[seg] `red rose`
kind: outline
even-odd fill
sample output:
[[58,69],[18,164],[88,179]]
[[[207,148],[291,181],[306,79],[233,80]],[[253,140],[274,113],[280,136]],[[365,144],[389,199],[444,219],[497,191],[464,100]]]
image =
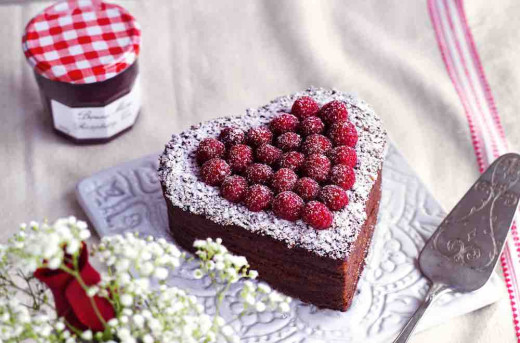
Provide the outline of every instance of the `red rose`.
[[[108,299],[97,296],[89,297],[77,279],[68,273],[59,269],[53,270],[46,268],[41,268],[35,271],[34,276],[49,287],[52,292],[54,298],[56,310],[59,317],[63,317],[69,324],[80,330],[85,330],[89,329],[95,332],[104,331],[104,326],[102,322],[99,318],[93,306],[93,301],[105,322],[115,317],[114,309]],[[81,250],[78,263],[79,271],[81,278],[86,286],[93,286],[99,283],[101,279],[99,274],[90,264],[88,260],[88,251],[87,246],[83,244]]]

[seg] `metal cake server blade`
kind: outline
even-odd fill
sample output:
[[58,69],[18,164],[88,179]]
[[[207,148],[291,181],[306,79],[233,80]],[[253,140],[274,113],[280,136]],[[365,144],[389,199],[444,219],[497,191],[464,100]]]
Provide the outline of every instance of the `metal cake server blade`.
[[518,207],[520,196],[520,154],[508,153],[497,158],[480,177],[443,221],[426,244],[419,257],[419,265],[422,272],[432,283],[424,301],[410,319],[393,343],[406,343],[421,318],[432,303],[441,295],[451,290],[459,292],[470,292],[479,289],[487,282],[496,266]]

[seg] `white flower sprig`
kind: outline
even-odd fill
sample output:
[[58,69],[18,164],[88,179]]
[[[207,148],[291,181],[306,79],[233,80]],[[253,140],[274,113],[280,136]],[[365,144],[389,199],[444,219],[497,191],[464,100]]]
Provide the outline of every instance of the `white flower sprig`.
[[180,266],[184,256],[175,245],[168,242],[163,238],[156,239],[150,236],[145,239],[140,238],[137,234],[125,233],[127,234],[103,237],[101,244],[94,249],[98,252],[100,261],[105,263],[110,269],[120,274],[133,273],[134,277],[153,277],[160,281],[166,280],[170,271]]
[[219,237],[215,241],[209,238],[205,240],[197,240],[193,243],[196,250],[196,254],[200,260],[200,267],[194,271],[194,278],[201,278],[207,274],[214,282],[224,284],[231,284],[235,283],[241,279],[246,278],[255,279],[258,275],[257,271],[249,270],[249,265],[246,258],[241,256],[236,256],[230,253],[225,246],[222,245],[222,241]]
[[50,320],[53,318],[43,313],[37,315],[33,315],[30,310],[19,299],[15,298],[7,299],[3,297],[0,301],[0,342],[18,342],[29,341],[37,343],[56,342],[67,342],[71,337],[71,333],[65,330],[65,324],[60,320]]
[[[182,289],[168,285],[167,280],[174,270],[191,258],[187,258],[177,247],[162,238],[156,239],[152,237],[142,238],[135,234],[116,235],[102,238],[100,244],[92,249],[91,256],[96,257],[103,265],[100,283],[88,287],[82,279],[79,267],[79,260],[85,241],[91,236],[86,223],[71,217],[57,220],[53,225],[32,222],[28,225],[22,225],[19,232],[5,245],[0,245],[0,343],[16,343],[28,340],[38,343],[115,342],[128,343],[195,342],[236,342],[240,340],[227,320],[220,316],[219,307],[231,285],[235,283],[242,300],[243,310],[241,314],[271,310],[285,312],[290,311],[289,298],[273,290],[266,285],[250,282],[258,276],[257,272],[250,269],[246,258],[231,254],[222,244],[221,239],[196,241],[194,245],[199,265],[193,274],[197,278],[209,277],[216,292],[216,314],[209,316],[196,298]],[[49,292],[32,274],[41,267],[69,275],[77,280],[91,301],[93,308],[104,327],[103,331],[80,330],[56,315]],[[94,297],[104,298],[112,305],[115,315],[112,319],[105,321],[100,316]]]
[[275,311],[279,311],[283,313],[286,313],[290,311],[291,298],[271,289],[266,283],[258,283],[256,284],[250,281],[245,281],[244,286],[240,294],[244,304],[245,311],[249,311],[253,310],[257,312],[263,312],[267,310]]
[[118,317],[109,321],[111,333],[123,343],[130,343],[141,342],[145,343],[160,342],[216,342],[220,327],[213,325],[212,317],[204,313],[204,309],[197,301],[195,297],[189,295],[183,290],[162,285],[158,289],[150,293],[147,299],[147,306],[129,306],[124,308]]
[[16,268],[20,268],[25,274],[31,274],[38,268],[44,267],[55,270],[59,268],[63,263],[65,254],[72,255],[76,255],[79,251],[82,242],[86,240],[90,237],[90,233],[85,222],[79,221],[74,217],[58,219],[53,225],[43,224],[32,222],[28,225],[23,223],[20,227],[20,231],[14,236],[9,241],[10,256],[15,258],[9,261]]
[[258,274],[255,270],[250,270],[246,257],[236,256],[230,253],[219,238],[215,240],[209,239],[195,241],[196,255],[200,258],[199,269],[194,270],[194,277],[200,278],[207,274],[211,279],[213,283],[223,285],[222,289],[217,294],[217,309],[225,293],[231,284],[235,283],[242,279],[250,279],[244,281],[242,291],[240,292],[244,313],[254,311],[259,312],[263,312],[267,310],[277,310],[283,312],[290,312],[290,306],[291,298],[284,295],[272,289],[266,283],[254,283],[249,280],[257,278]]

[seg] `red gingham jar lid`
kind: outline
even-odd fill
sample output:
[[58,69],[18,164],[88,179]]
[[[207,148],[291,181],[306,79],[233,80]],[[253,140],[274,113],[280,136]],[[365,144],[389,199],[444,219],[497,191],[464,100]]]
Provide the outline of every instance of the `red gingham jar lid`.
[[47,8],[31,20],[26,27],[22,42],[25,55],[30,65],[41,75],[49,79],[64,82],[78,84],[87,84],[106,80],[117,75],[125,70],[135,62],[140,51],[141,33],[140,28],[134,17],[126,10],[120,6],[103,2],[99,0],[67,0],[55,4]]

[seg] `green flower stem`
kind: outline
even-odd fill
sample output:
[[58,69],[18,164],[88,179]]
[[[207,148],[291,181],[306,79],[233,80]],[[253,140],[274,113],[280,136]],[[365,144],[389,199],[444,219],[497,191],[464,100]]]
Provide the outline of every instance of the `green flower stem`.
[[81,336],[83,332],[77,328],[64,319],[65,323],[65,324],[70,331],[71,331],[79,337],[81,337]]
[[[88,292],[89,288],[84,282],[80,274],[77,270],[73,270],[62,264],[61,269],[65,271],[74,277],[75,277],[78,282],[87,295],[88,297]],[[94,297],[89,297],[89,300],[94,311],[96,315],[104,327],[105,329],[107,326],[107,324],[101,313],[94,300]],[[74,262],[75,267],[76,269],[77,263],[78,262]]]
[[[117,285],[113,284],[113,282],[108,283],[109,296],[105,298],[111,303],[116,313],[116,318],[117,316],[118,318],[121,313],[121,307],[119,299],[119,294]],[[111,266],[107,266],[107,272],[110,277],[112,277],[115,275],[113,270]]]
[[220,307],[223,301],[225,295],[229,289],[231,285],[232,284],[228,282],[225,287],[220,290],[217,294],[216,309],[214,321],[214,325],[216,325],[217,317],[220,316]]

